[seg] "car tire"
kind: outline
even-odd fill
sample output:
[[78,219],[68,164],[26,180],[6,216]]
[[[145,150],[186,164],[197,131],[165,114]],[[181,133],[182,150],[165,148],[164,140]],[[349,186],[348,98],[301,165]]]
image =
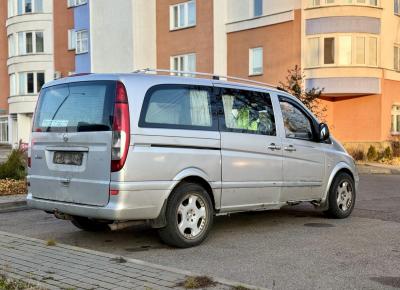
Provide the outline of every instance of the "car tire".
[[101,222],[84,217],[73,216],[71,220],[71,223],[78,228],[84,231],[93,232],[101,232],[110,230],[108,223],[102,222]]
[[185,182],[178,186],[171,195],[167,203],[166,212],[166,216],[167,226],[158,230],[159,235],[162,241],[168,245],[180,248],[187,248],[199,245],[206,239],[213,224],[214,211],[212,202],[209,194],[203,187],[195,183],[187,183]]
[[328,196],[329,208],[325,213],[330,217],[338,219],[343,219],[348,217],[352,212],[354,208],[356,199],[356,193],[354,179],[347,173],[341,171],[334,179],[329,190]]

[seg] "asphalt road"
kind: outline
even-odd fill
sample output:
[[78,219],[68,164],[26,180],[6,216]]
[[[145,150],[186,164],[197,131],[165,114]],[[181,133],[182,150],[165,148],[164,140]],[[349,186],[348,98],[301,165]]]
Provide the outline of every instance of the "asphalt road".
[[328,219],[308,205],[298,206],[279,211],[239,214],[217,218],[210,237],[203,245],[190,249],[179,250],[167,247],[159,242],[156,231],[142,227],[138,227],[117,232],[101,233],[88,233],[77,230],[69,222],[57,220],[50,215],[34,210],[0,214],[0,230],[42,239],[54,239],[59,242],[121,255],[203,274],[217,276],[245,283],[277,289],[391,289],[400,288],[400,175],[362,175],[355,211],[351,217],[345,220]]

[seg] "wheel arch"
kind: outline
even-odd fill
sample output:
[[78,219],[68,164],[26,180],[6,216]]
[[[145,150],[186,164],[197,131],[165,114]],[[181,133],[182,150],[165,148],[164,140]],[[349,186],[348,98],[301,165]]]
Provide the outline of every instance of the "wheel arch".
[[328,197],[329,191],[333,181],[337,175],[343,172],[349,174],[356,183],[356,178],[355,173],[352,169],[351,166],[344,162],[340,162],[335,166],[330,175],[327,184],[324,194],[321,200],[320,207],[322,210],[326,210],[329,206],[329,201]]

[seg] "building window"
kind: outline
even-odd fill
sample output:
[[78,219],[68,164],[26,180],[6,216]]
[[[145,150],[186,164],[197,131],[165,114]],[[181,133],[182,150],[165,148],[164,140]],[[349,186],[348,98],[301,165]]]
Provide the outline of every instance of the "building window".
[[87,53],[89,50],[89,46],[88,31],[86,30],[76,31],[76,54]]
[[370,37],[369,40],[369,48],[368,52],[369,52],[368,60],[368,64],[372,66],[377,66],[377,57],[378,53],[377,44],[377,38],[375,37]]
[[[378,6],[378,0],[309,0],[309,6],[311,7],[315,7],[329,5],[361,5],[374,6]],[[400,0],[396,0],[394,1],[398,1]]]
[[14,0],[8,0],[8,18],[15,16],[14,9]]
[[14,74],[10,74],[9,78],[10,82],[10,96],[13,96],[17,94],[16,85],[16,75]]
[[334,64],[335,62],[335,39],[333,38],[325,38],[324,41],[324,64]]
[[392,127],[391,129],[392,133],[400,134],[400,105],[394,105],[392,108]]
[[8,45],[9,57],[11,57],[15,56],[15,44],[14,35],[12,34],[8,36]]
[[3,143],[8,143],[8,119],[7,117],[3,117],[1,118],[0,119],[0,142]]
[[261,47],[257,47],[259,48],[251,48],[249,51],[249,74],[250,76],[261,75],[263,74],[263,48]]
[[39,93],[41,89],[45,82],[45,76],[44,72],[23,72],[18,74],[19,84],[19,93],[20,95],[33,94]]
[[263,0],[253,0],[253,15],[254,17],[258,17],[263,15]]
[[[170,64],[171,70],[175,71],[188,72],[195,72],[196,70],[196,54],[192,53],[194,54],[190,54],[175,56],[171,57]],[[178,73],[177,75],[183,75],[179,73]]]
[[32,13],[42,13],[43,11],[43,0],[17,0],[17,9],[18,15],[20,15]]
[[19,55],[38,53],[43,53],[44,51],[44,37],[43,32],[37,31],[39,32],[20,32],[18,33],[18,37]]
[[76,34],[74,29],[69,29],[68,32],[68,49],[71,50],[75,50],[76,48]]
[[396,15],[400,15],[400,0],[394,0],[394,12]]
[[[323,52],[320,53],[320,38],[316,37],[307,39],[307,48],[306,65],[310,67],[320,66],[321,61],[323,65],[331,65],[335,64],[343,66],[359,65],[378,66],[378,41],[377,37],[373,37],[354,35],[342,35],[337,37],[329,37],[323,38]],[[322,61],[320,58],[322,53]]]
[[67,3],[68,7],[74,7],[86,4],[87,2],[87,0],[67,0]]
[[356,37],[356,64],[365,64],[365,37]]
[[350,36],[340,36],[339,39],[339,65],[351,65],[352,61],[352,37]]
[[394,49],[394,68],[395,70],[400,72],[400,46],[395,46]]
[[196,2],[197,1],[194,0],[190,1],[170,6],[170,28],[171,30],[184,28],[194,26],[196,25]]
[[310,67],[312,67],[319,66],[320,62],[319,60],[320,52],[320,40],[317,36],[317,38],[309,38],[308,41],[307,61],[307,65]]

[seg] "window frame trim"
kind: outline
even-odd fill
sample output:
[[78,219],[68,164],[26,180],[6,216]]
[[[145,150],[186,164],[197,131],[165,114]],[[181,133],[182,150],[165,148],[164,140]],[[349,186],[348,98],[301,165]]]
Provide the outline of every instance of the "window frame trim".
[[[249,48],[249,76],[253,77],[254,76],[260,76],[264,75],[264,48],[263,46],[259,46],[257,47],[253,47]],[[261,72],[256,72],[255,73],[253,63],[254,65],[254,52],[257,51],[261,51]]]
[[[208,85],[187,84],[171,83],[169,84],[165,84],[155,85],[149,88],[146,93],[143,102],[138,124],[139,128],[161,129],[182,130],[209,131],[219,131],[219,122],[216,97],[213,85],[207,86]],[[146,122],[146,117],[152,95],[156,91],[165,89],[178,88],[176,87],[188,89],[207,90],[209,93],[210,98],[211,114],[211,122],[212,122],[210,127],[202,126],[184,125],[170,124],[154,123],[150,123]]]
[[[219,123],[219,131],[221,132],[234,133],[243,134],[256,135],[268,137],[279,137],[279,132],[277,122],[278,122],[277,113],[274,106],[273,96],[274,98],[273,92],[269,91],[264,91],[252,90],[243,88],[229,87],[218,87],[217,90],[218,90],[217,97],[218,101]],[[228,128],[226,125],[225,114],[222,97],[223,96],[223,92],[229,90],[231,91],[233,90],[235,91],[255,93],[259,93],[265,96],[266,95],[270,98],[271,106],[273,111],[275,127],[275,135],[264,134],[250,130],[242,129]]]
[[[319,53],[318,57],[319,65],[311,65],[305,60],[305,69],[332,68],[350,68],[354,67],[373,68],[379,68],[381,64],[381,46],[380,39],[379,35],[368,33],[328,33],[326,34],[319,34],[306,36],[304,52],[307,54],[309,51],[309,40],[318,38],[319,48]],[[344,36],[351,36],[352,39],[351,64],[339,64],[340,54],[340,38]],[[325,64],[324,60],[325,54],[324,40],[327,38],[334,38],[335,40],[334,52],[335,62],[332,64]],[[364,56],[365,60],[365,64],[357,64],[356,59],[356,39],[359,37],[363,37],[365,41]],[[376,44],[376,54],[374,57],[376,61],[375,65],[370,63],[371,57],[371,39],[374,39]],[[308,60],[308,55],[305,59]]]
[[[282,123],[283,135],[282,137],[286,139],[293,140],[297,140],[309,142],[320,143],[331,143],[331,141],[329,140],[322,142],[320,141],[318,137],[318,133],[320,122],[306,109],[302,103],[298,101],[293,99],[295,97],[289,97],[281,94],[277,94],[278,98],[280,113],[282,115],[280,115]],[[308,119],[311,122],[313,138],[312,139],[308,139],[289,137],[286,136],[286,132],[284,124],[283,114],[281,108],[281,102],[286,102],[292,105],[303,113]]]
[[[197,5],[196,0],[189,0],[187,1],[186,1],[170,5],[169,8],[169,21],[170,25],[169,29],[171,32],[183,29],[194,28],[197,24]],[[195,8],[195,20],[194,24],[189,24],[189,4],[190,2],[194,2]],[[183,26],[179,26],[180,21],[181,17],[180,12],[181,7],[183,7],[185,14],[184,20],[184,24]],[[178,22],[176,27],[175,25],[175,15],[174,8],[177,7],[178,13],[177,20]]]

